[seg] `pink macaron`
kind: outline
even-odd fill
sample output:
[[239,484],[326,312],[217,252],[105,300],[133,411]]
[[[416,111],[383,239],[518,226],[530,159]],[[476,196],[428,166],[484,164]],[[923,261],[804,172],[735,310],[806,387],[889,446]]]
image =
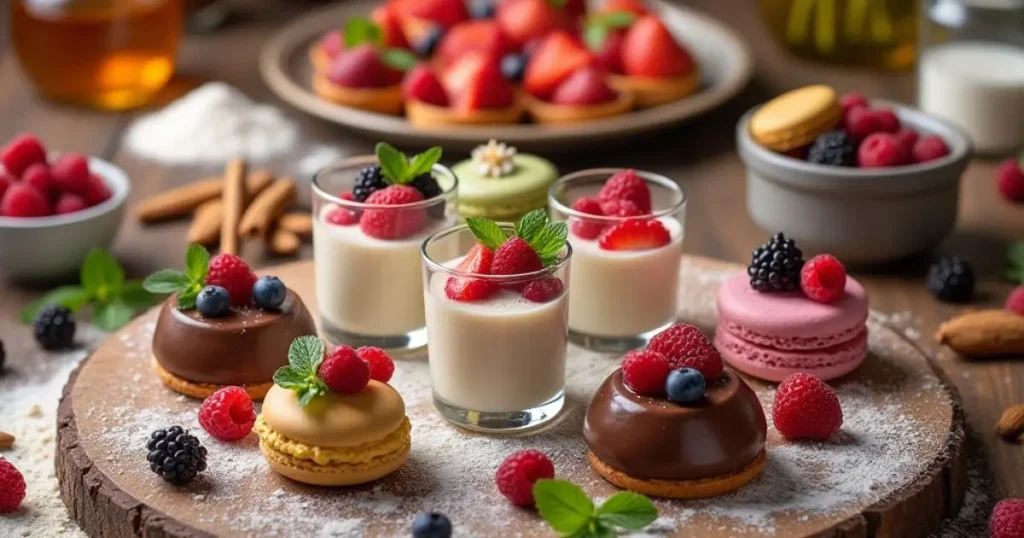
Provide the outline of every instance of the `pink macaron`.
[[824,380],[834,379],[852,372],[864,361],[867,348],[867,333],[868,299],[864,288],[853,278],[847,277],[844,295],[830,304],[813,301],[801,292],[761,293],[751,288],[747,274],[738,273],[727,280],[720,288],[717,298],[719,321],[714,341],[724,359],[735,369],[761,379],[778,382],[795,372],[811,373]]

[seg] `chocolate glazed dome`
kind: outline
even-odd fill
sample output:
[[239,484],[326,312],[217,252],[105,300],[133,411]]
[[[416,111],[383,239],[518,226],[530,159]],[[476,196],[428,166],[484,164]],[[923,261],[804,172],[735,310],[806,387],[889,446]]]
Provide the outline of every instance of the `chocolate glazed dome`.
[[162,305],[156,324],[152,346],[154,357],[165,370],[187,381],[220,385],[250,385],[270,382],[276,370],[288,363],[288,347],[297,336],[316,334],[316,328],[312,317],[299,297],[289,290],[287,296],[278,312],[267,312],[254,307],[234,308],[225,317],[209,318],[201,316],[196,309],[183,311],[176,308],[175,296],[170,298]]
[[726,369],[721,378],[708,384],[705,399],[700,403],[687,406],[674,403],[662,397],[656,398],[638,395],[625,386],[621,370],[617,370],[604,381],[595,394],[587,410],[584,427],[584,434],[591,451],[607,465],[634,478],[682,481],[706,479],[739,471],[752,462],[765,447],[767,424],[763,409],[755,393],[738,375]]

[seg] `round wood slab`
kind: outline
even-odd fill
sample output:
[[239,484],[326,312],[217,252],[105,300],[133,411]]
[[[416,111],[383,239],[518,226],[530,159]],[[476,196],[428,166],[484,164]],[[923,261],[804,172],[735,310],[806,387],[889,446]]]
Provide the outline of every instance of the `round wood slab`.
[[[111,337],[71,376],[58,412],[57,470],[63,502],[90,536],[408,536],[411,519],[424,509],[444,512],[454,521],[457,536],[554,536],[553,532],[534,512],[511,507],[495,490],[492,476],[502,458],[521,448],[540,448],[552,457],[558,475],[579,484],[596,500],[617,491],[589,469],[582,433],[583,412],[595,387],[618,365],[618,358],[570,346],[567,381],[568,405],[557,423],[543,432],[521,437],[486,436],[459,430],[442,421],[431,405],[427,365],[421,356],[400,360],[392,383],[405,398],[413,425],[411,458],[402,469],[374,484],[351,488],[315,488],[292,482],[271,472],[260,454],[253,436],[232,445],[211,439],[196,423],[197,402],[167,390],[150,370],[150,342],[156,313],[151,311]],[[964,421],[959,395],[917,348],[872,317],[868,359],[858,371],[835,384],[844,408],[844,429],[827,443],[787,442],[770,427],[765,474],[733,494],[701,501],[658,501],[659,517],[647,535],[714,538],[732,536],[926,537],[962,505],[965,484]],[[176,424],[192,429],[208,448],[210,469],[188,487],[171,487],[149,471],[144,447],[150,431]],[[716,320],[714,294],[721,281],[738,266],[687,256],[681,269],[680,319],[711,330]],[[271,268],[315,310],[311,261]],[[750,380],[768,412],[774,395],[772,386]]]
[[442,145],[447,149],[469,150],[488,139],[497,139],[524,149],[542,149],[546,151],[575,148],[600,142],[608,143],[679,123],[719,106],[742,90],[752,75],[752,59],[742,39],[726,26],[692,9],[656,0],[652,3],[670,30],[687,44],[700,63],[702,74],[702,88],[698,93],[669,104],[585,123],[558,126],[530,124],[479,126],[445,126],[441,128],[415,128],[403,117],[371,112],[332,103],[320,98],[312,91],[309,46],[327,30],[340,27],[352,16],[366,17],[382,0],[350,0],[335,3],[297,18],[289,23],[265,45],[260,55],[259,68],[266,83],[281,99],[303,111],[377,139],[412,146]]

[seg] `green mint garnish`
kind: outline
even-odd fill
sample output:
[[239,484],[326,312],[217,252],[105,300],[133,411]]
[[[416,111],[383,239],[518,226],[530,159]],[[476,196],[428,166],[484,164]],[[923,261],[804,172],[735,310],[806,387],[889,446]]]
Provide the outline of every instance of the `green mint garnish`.
[[[568,232],[566,222],[551,222],[546,209],[536,209],[526,214],[515,224],[514,235],[519,237],[526,241],[535,251],[545,267],[555,264],[558,260],[561,252],[565,246]],[[485,246],[492,250],[496,250],[510,237],[496,223],[488,219],[479,217],[472,217],[467,219],[467,225],[478,241]]]
[[387,48],[380,51],[380,58],[383,63],[393,69],[404,72],[412,69],[419,61],[417,57],[407,50],[396,48]]
[[540,514],[554,530],[564,537],[579,538],[602,538],[615,536],[618,529],[633,531],[640,530],[649,525],[657,518],[657,509],[647,497],[633,492],[623,491],[611,496],[595,509],[593,502],[581,488],[565,480],[542,479],[535,482],[533,490],[537,508]]
[[273,376],[274,383],[286,389],[296,391],[300,407],[306,407],[317,397],[326,393],[330,390],[316,374],[324,358],[326,349],[323,343],[315,335],[307,335],[296,338],[289,347],[288,356],[289,364],[278,369]]
[[489,249],[496,250],[508,239],[508,235],[493,221],[489,219],[478,217],[467,218],[467,225],[478,241]]
[[636,19],[636,15],[632,13],[624,11],[614,11],[595,16],[588,21],[584,29],[583,35],[583,39],[588,48],[594,51],[598,51],[602,49],[609,34],[614,30],[627,28],[633,24]]
[[418,63],[417,57],[410,52],[403,49],[393,48],[384,48],[384,30],[377,24],[366,18],[355,17],[348,19],[343,29],[345,48],[349,49],[367,43],[379,49],[381,62],[388,66],[399,71],[408,71]]
[[52,290],[23,309],[20,314],[20,318],[23,323],[31,323],[39,310],[45,305],[56,304],[63,306],[74,312],[88,306],[92,306],[92,323],[102,330],[112,331],[129,322],[136,314],[152,305],[155,298],[137,281],[126,280],[123,268],[114,257],[103,249],[95,248],[89,252],[84,261],[80,271],[80,285],[62,286]]
[[1006,279],[1019,283],[1024,284],[1024,241],[1017,241],[1009,246],[1007,250],[1007,256],[1010,266],[1006,271]]
[[430,172],[435,164],[439,161],[442,155],[442,148],[438,146],[432,147],[422,153],[413,156],[410,161],[403,153],[387,143],[381,142],[376,145],[375,150],[382,173],[388,183],[400,185],[412,183],[418,176]]
[[146,291],[157,294],[177,294],[177,307],[182,310],[188,310],[196,307],[196,299],[199,293],[205,285],[205,280],[208,273],[210,256],[207,250],[200,245],[194,244],[189,246],[186,255],[185,271],[168,269],[160,270],[150,275],[142,282],[142,286]]

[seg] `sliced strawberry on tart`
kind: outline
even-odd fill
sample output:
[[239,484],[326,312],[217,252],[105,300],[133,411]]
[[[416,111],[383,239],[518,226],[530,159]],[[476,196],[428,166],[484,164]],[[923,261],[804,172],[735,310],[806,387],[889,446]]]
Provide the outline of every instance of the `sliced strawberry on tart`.
[[344,34],[342,29],[335,29],[325,32],[310,48],[310,60],[315,72],[323,73],[328,71],[331,63],[345,48],[344,43]]
[[427,66],[420,66],[407,78],[404,85],[407,117],[414,126],[433,127],[446,125],[515,124],[522,118],[524,110],[511,83],[502,76],[498,58],[483,52],[468,52],[438,74]]
[[435,63],[442,68],[452,65],[463,55],[471,53],[481,53],[493,58],[501,58],[513,48],[496,21],[488,20],[473,20],[460,23],[452,27],[441,39],[434,57]]
[[635,93],[638,106],[653,106],[677,100],[693,93],[698,89],[700,81],[699,67],[687,49],[676,40],[658,17],[648,15],[639,18],[629,27],[622,44],[622,62],[624,74],[612,76],[612,83],[617,88]]
[[557,0],[502,0],[498,6],[495,15],[495,19],[514,47],[518,49],[522,47],[531,40],[542,38],[552,31],[566,28],[568,19],[567,14],[563,10],[562,3]]

